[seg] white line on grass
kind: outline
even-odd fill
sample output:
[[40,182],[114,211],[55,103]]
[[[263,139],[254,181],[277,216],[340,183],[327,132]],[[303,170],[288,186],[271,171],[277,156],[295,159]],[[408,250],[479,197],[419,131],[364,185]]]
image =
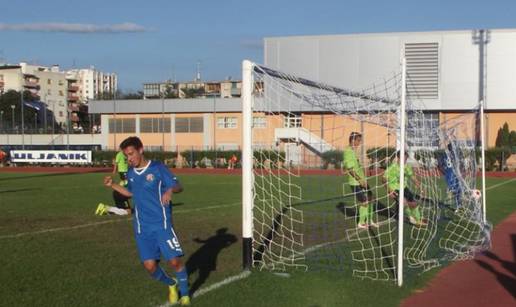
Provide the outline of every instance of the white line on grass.
[[84,228],[101,225],[106,224],[114,223],[122,221],[126,221],[130,219],[117,219],[115,220],[111,220],[99,222],[90,223],[73,226],[66,227],[62,227],[47,229],[40,230],[38,231],[29,232],[17,233],[19,234],[6,235],[0,236],[0,239],[18,238],[24,236],[41,234],[60,231],[77,229]]
[[[73,230],[78,229],[107,224],[114,223],[131,220],[133,218],[129,218],[125,219],[116,219],[105,221],[82,224],[73,226],[61,227],[46,229],[30,232],[26,232],[14,234],[0,236],[0,240],[3,239],[17,238],[25,236],[35,235],[48,233],[62,231]],[[240,202],[235,203],[223,205],[204,207],[192,209],[177,210],[173,211],[173,214],[178,214],[194,212],[202,211],[207,210],[224,208],[229,207],[233,207],[242,203]]]
[[[211,285],[196,292],[193,298],[196,298],[207,293],[217,289],[225,285],[229,284],[233,282],[247,278],[251,274],[250,271],[245,271],[237,275],[232,276],[221,281]],[[304,250],[302,253],[304,255],[329,245],[346,241],[353,238],[364,230],[358,230],[354,236],[353,234],[346,238],[313,246]],[[490,190],[513,181],[516,181],[516,178],[488,187],[486,190]],[[388,220],[380,222],[380,226],[384,224],[388,223],[393,219],[388,219]],[[172,306],[168,303],[164,303],[166,304],[159,305],[159,307]]]
[[486,191],[489,190],[493,189],[500,186],[504,185],[511,182],[516,181],[516,178],[515,178],[505,181],[502,182],[488,187],[487,186]]
[[[221,287],[229,284],[246,278],[250,276],[251,275],[251,271],[244,271],[240,273],[240,274],[229,277],[221,281],[201,289],[194,293],[193,298],[197,298],[205,294],[217,289]],[[172,306],[169,302],[159,305],[159,307],[163,307]]]

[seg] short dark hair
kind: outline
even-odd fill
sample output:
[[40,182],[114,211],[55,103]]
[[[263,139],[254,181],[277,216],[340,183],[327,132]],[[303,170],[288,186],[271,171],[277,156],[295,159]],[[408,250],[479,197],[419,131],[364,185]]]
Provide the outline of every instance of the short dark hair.
[[354,140],[358,138],[362,138],[362,135],[358,132],[351,132],[349,136],[349,143],[350,143]]
[[120,148],[123,150],[131,146],[135,148],[135,149],[139,149],[143,148],[143,144],[141,140],[137,137],[136,136],[132,136],[127,138],[120,144]]
[[[401,151],[399,150],[397,150],[396,153],[396,157],[399,158],[400,158]],[[404,153],[404,156],[407,156],[408,155],[406,150]]]

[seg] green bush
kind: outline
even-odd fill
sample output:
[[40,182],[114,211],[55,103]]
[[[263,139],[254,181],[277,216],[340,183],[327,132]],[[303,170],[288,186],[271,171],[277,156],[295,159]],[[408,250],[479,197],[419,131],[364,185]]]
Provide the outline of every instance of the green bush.
[[343,152],[342,150],[332,150],[324,152],[320,155],[323,161],[323,168],[327,169],[330,164],[332,164],[336,166],[334,167],[338,169],[342,168]]
[[507,158],[508,160],[512,153],[510,148],[507,147],[501,148],[494,147],[496,148],[490,148],[486,150],[485,154],[486,160],[485,162],[486,166],[485,166],[487,171],[495,171],[493,170],[503,171],[507,169],[506,164]]
[[[150,151],[146,151],[144,156],[148,159],[161,161],[166,164],[170,166],[176,166],[173,162],[177,157],[177,152],[172,152]],[[116,155],[118,151],[92,151],[92,161],[93,165],[111,166],[112,162]]]
[[258,167],[262,167],[267,163],[265,163],[268,159],[270,162],[270,168],[274,169],[278,167],[278,164],[283,163],[287,163],[288,165],[288,161],[285,161],[286,157],[286,153],[281,151],[269,150],[255,150],[253,154],[254,160],[255,163],[258,164]]
[[181,156],[187,161],[190,166],[192,165],[202,167],[206,167],[206,163],[200,164],[201,161],[206,158],[211,161],[211,165],[215,167],[220,167],[222,168],[227,167],[227,161],[235,154],[238,160],[236,167],[240,165],[241,155],[241,151],[237,150],[223,150],[225,151],[217,150],[186,150],[181,152]]

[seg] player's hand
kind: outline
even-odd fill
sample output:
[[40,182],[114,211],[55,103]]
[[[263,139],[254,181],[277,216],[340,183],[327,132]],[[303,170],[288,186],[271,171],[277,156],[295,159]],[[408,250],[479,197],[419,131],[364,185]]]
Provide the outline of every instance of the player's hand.
[[172,195],[172,191],[170,188],[170,190],[164,193],[161,198],[161,204],[164,206],[169,204],[171,200]]
[[111,176],[106,176],[104,179],[104,185],[107,187],[111,187],[113,183],[113,180]]
[[367,190],[369,188],[367,182],[363,180],[362,180],[358,183],[360,183],[360,186]]
[[397,197],[397,193],[394,191],[390,191],[392,192],[389,192],[388,196],[393,199],[396,199]]

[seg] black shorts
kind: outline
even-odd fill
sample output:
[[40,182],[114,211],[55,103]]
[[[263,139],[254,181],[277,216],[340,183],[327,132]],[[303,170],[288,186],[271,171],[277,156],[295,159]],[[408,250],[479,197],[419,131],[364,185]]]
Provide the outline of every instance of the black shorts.
[[[404,197],[407,201],[411,202],[415,202],[415,196],[408,188],[404,188]],[[399,195],[399,190],[395,190],[396,195]]]
[[130,209],[129,198],[123,195],[116,191],[113,191],[113,197],[116,207],[122,209]]
[[372,196],[372,192],[370,190],[366,189],[361,186],[357,185],[358,186],[351,186],[352,191],[356,198],[359,202],[363,203],[368,201],[368,196]]
[[127,176],[127,172],[120,172],[118,173],[121,180],[126,180]]

